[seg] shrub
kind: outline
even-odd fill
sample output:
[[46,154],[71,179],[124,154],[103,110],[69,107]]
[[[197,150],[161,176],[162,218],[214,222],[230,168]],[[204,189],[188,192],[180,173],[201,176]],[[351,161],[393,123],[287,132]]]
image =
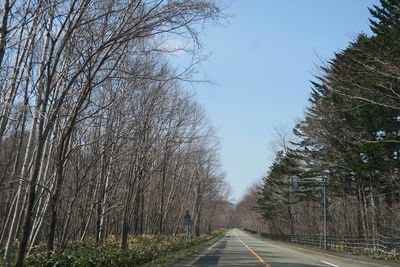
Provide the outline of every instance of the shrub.
[[[71,241],[63,251],[54,251],[51,261],[53,266],[71,266],[82,267],[113,266],[135,266],[151,262],[159,258],[183,249],[209,240],[221,234],[223,231],[215,231],[209,235],[202,235],[198,237],[190,237],[185,234],[179,234],[175,236],[171,235],[144,235],[130,236],[128,240],[128,249],[122,250],[119,245],[119,241],[116,237],[112,236],[100,244],[96,244],[92,239],[84,242],[78,241]],[[47,264],[46,249],[46,245],[42,243],[33,248],[31,252],[25,259],[25,266],[43,266]]]

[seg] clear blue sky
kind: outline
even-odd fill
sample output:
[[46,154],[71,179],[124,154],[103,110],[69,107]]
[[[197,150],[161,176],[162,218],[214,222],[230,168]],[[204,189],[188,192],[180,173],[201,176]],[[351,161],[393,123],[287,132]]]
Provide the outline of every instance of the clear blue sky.
[[379,2],[376,0],[235,0],[225,12],[233,16],[225,27],[209,27],[202,40],[206,50],[212,53],[207,62],[202,63],[200,70],[219,85],[198,84],[195,88],[199,101],[204,107],[209,118],[218,131],[218,135],[222,140],[222,148],[221,155],[223,167],[227,174],[227,179],[233,190],[232,199],[237,201],[242,197],[249,186],[265,174],[272,160],[270,146],[274,133],[274,128],[284,125],[291,129],[295,120],[303,116],[310,90],[310,83],[322,59],[330,59],[334,52],[344,48],[360,32],[370,33],[368,19],[370,15],[367,8]]

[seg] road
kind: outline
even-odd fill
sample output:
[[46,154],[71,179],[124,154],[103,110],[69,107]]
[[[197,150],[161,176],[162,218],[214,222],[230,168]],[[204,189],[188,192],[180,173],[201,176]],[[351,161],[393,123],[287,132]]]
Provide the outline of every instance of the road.
[[206,250],[195,256],[184,260],[174,265],[175,267],[190,266],[253,266],[276,267],[287,267],[291,266],[302,267],[308,267],[319,266],[323,267],[336,266],[344,267],[367,266],[386,266],[384,265],[379,265],[366,262],[355,262],[346,258],[342,258],[322,253],[308,253],[307,250],[296,248],[282,244],[278,244],[259,239],[238,229],[231,229],[224,237]]

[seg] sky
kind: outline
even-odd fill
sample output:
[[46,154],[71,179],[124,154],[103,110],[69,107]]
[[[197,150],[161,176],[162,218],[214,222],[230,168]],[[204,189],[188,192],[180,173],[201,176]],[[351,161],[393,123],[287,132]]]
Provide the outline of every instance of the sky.
[[195,84],[195,90],[199,102],[203,105],[209,119],[216,129],[221,141],[221,153],[222,167],[226,174],[226,179],[232,189],[231,200],[237,202],[242,198],[249,187],[266,174],[274,155],[271,148],[277,128],[291,130],[296,120],[303,117],[310,91],[310,82],[318,71],[318,66],[333,57],[334,53],[343,49],[361,32],[370,34],[368,7],[378,4],[378,0],[235,0],[224,12],[231,16],[223,26],[214,25],[207,28],[201,38],[205,51],[210,53],[208,59],[199,66],[199,71],[219,85],[205,84]]

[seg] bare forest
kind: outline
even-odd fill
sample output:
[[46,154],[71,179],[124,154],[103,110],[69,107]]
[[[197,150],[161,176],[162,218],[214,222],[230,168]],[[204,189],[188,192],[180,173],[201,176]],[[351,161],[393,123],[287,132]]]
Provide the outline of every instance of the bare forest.
[[[64,250],[71,241],[94,240],[99,243],[111,236],[116,237],[122,249],[127,247],[128,236],[136,234],[177,234],[187,231],[182,221],[185,211],[190,209],[194,221],[193,230],[196,235],[210,232],[225,225],[230,206],[227,200],[229,190],[220,167],[218,138],[192,93],[184,88],[192,79],[192,70],[201,58],[201,46],[199,34],[206,23],[217,23],[223,16],[220,5],[209,0],[128,0],[65,0],[61,1],[33,0],[24,1],[4,0],[2,4],[0,35],[0,244],[3,261],[22,266],[25,258],[37,244],[45,244],[48,260]],[[184,53],[192,59],[186,67],[178,68],[172,64],[169,56]]]

